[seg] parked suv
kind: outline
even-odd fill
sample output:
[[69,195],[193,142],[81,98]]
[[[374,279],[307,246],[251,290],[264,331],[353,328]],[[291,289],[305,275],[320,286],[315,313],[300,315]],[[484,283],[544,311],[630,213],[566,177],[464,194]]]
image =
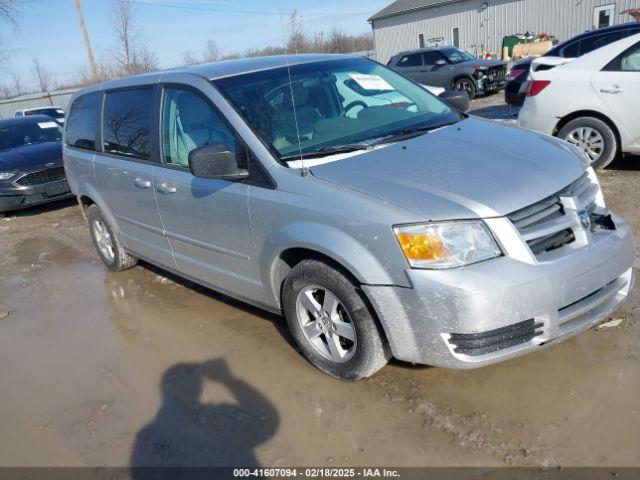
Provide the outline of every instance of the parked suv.
[[[631,22],[586,32],[570,39],[554,47],[542,56],[549,57],[577,58],[609,44],[640,32],[640,22]],[[505,100],[509,105],[522,106],[526,98],[528,86],[528,80],[531,64],[535,57],[527,57],[516,62],[510,70],[505,89]]]
[[390,59],[387,66],[397,71],[419,83],[454,90],[467,92],[471,100],[479,93],[495,93],[504,87],[506,77],[507,63],[499,60],[481,60],[455,47],[433,47],[399,53]]
[[60,107],[54,107],[42,107],[16,110],[14,113],[14,117],[20,117],[34,115],[46,115],[50,117],[63,126],[65,122],[65,111]]
[[[283,313],[296,344],[310,362],[335,378],[356,379],[372,375],[392,357],[409,362],[456,368],[478,367],[536,350],[591,327],[612,312],[632,288],[635,251],[628,223],[606,209],[598,181],[582,152],[566,142],[531,132],[505,127],[455,111],[419,85],[371,60],[341,55],[293,55],[222,62],[110,81],[75,93],[65,135],[64,157],[70,184],[84,210],[98,254],[111,270],[129,269],[140,258],[223,293],[274,312]],[[396,90],[393,103],[382,104],[372,94],[354,99],[350,79],[365,91]]]

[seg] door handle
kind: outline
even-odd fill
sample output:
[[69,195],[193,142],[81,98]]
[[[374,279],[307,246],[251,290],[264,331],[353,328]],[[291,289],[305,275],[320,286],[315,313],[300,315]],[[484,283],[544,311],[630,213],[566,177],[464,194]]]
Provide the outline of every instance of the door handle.
[[177,189],[177,188],[168,182],[162,182],[157,185],[157,191],[162,194],[172,194],[176,193]]
[[134,180],[134,185],[138,188],[142,189],[146,189],[151,187],[151,181],[139,177]]
[[612,85],[611,87],[603,88],[600,89],[600,92],[603,93],[617,94],[622,92],[623,90],[617,85]]

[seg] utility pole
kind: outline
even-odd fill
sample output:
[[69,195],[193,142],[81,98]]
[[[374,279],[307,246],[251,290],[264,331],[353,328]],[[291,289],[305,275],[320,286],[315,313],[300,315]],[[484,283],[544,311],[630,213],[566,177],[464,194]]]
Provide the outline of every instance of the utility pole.
[[76,0],[76,9],[78,14],[79,20],[80,25],[82,30],[85,44],[87,51],[88,58],[94,79],[94,80],[98,80],[98,75],[97,68],[93,54],[91,45],[88,33],[84,19],[81,4],[81,0]]

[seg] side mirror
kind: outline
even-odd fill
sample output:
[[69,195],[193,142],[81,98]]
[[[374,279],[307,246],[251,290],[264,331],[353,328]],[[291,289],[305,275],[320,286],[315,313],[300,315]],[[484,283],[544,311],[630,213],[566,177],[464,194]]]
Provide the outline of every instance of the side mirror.
[[188,160],[191,173],[197,177],[209,179],[240,180],[248,177],[249,173],[247,169],[238,167],[238,159],[235,153],[231,152],[228,147],[222,144],[217,143],[213,144],[204,145],[193,150],[189,153]]
[[437,66],[442,66],[447,65],[447,63],[444,59],[440,59],[435,62]]
[[470,101],[467,92],[463,91],[455,91],[447,90],[439,95],[439,98],[449,105],[451,107],[459,111],[464,112],[468,110]]

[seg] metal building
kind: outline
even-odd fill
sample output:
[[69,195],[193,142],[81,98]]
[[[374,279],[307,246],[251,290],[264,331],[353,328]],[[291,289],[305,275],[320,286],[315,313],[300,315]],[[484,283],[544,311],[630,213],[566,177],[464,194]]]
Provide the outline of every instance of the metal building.
[[588,30],[635,20],[626,10],[640,8],[640,0],[397,0],[368,19],[373,28],[376,57],[379,62],[386,63],[391,56],[401,51],[442,44],[453,45],[477,55],[486,51],[501,55],[503,37],[525,32],[550,34],[562,41]]

